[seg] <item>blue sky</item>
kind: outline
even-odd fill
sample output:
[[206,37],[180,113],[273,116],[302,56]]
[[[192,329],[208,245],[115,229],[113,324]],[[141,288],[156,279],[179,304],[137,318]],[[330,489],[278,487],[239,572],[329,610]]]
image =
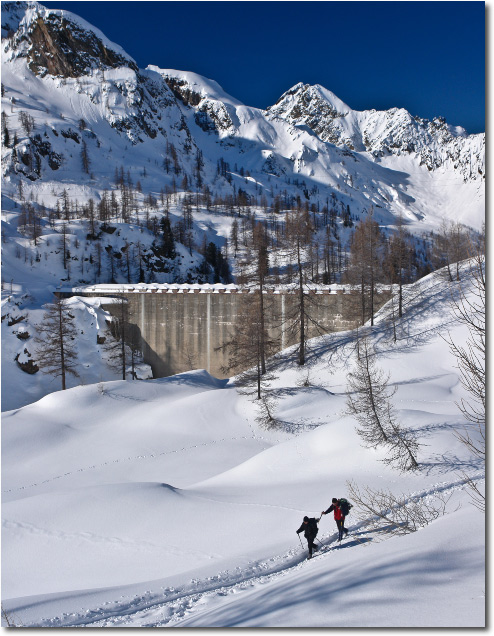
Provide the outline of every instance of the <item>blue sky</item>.
[[44,2],[44,6],[72,11],[96,26],[134,58],[142,69],[150,64],[165,68],[193,71],[215,80],[229,93],[250,106],[264,108],[276,102],[283,93],[298,82],[324,85],[355,110],[404,107],[414,115],[430,119],[438,115],[444,115],[449,123],[463,126],[471,133],[485,131],[485,3],[476,1],[404,2],[275,1],[225,2],[126,1]]

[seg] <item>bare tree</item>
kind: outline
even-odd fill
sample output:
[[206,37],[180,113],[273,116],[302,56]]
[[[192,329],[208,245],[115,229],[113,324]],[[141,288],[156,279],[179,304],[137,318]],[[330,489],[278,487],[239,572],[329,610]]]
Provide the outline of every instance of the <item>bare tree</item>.
[[384,244],[383,237],[378,224],[373,218],[372,208],[369,215],[357,225],[350,246],[350,260],[346,275],[348,282],[360,285],[361,313],[361,323],[364,324],[370,317],[371,325],[373,325],[375,309],[375,286],[381,276]]
[[[470,242],[468,229],[463,225],[458,222],[448,222],[443,219],[437,235],[434,235],[434,240],[431,258],[436,269],[446,267],[450,283],[454,280],[460,281],[460,273],[461,261],[468,258]],[[455,274],[453,277],[453,265],[455,268]]]
[[[284,248],[293,264],[293,271],[290,263],[285,269],[286,279],[290,284],[293,279],[296,285],[295,294],[286,298],[290,300],[287,304],[283,329],[287,333],[289,341],[299,343],[297,362],[300,367],[306,363],[307,344],[310,329],[319,336],[327,331],[317,318],[322,297],[314,293],[314,287],[312,277],[312,268],[309,256],[312,248],[313,228],[311,216],[307,205],[303,208],[299,206],[287,216]],[[294,275],[292,280],[292,270]]]
[[[460,285],[456,293],[452,291],[453,310],[459,322],[468,328],[468,337],[464,345],[455,343],[450,335],[446,340],[455,358],[460,372],[460,382],[469,395],[456,403],[466,420],[472,424],[476,433],[474,437],[469,431],[456,435],[471,453],[485,464],[486,445],[485,428],[486,379],[485,364],[486,343],[485,320],[486,296],[485,261],[485,233],[482,240],[469,264],[472,284],[470,288],[465,283]],[[476,484],[470,480],[474,504],[485,512],[485,495],[480,492]]]
[[427,525],[446,513],[446,507],[450,497],[439,494],[422,497],[414,495],[404,495],[396,496],[391,491],[374,490],[369,487],[359,488],[355,482],[348,481],[347,485],[349,496],[354,503],[358,512],[372,530],[384,531],[393,535],[402,535],[414,532]]
[[259,411],[256,420],[260,425],[268,429],[272,429],[277,427],[281,424],[275,415],[276,401],[273,395],[266,391],[262,395],[258,402],[258,407]]
[[371,352],[368,340],[364,337],[359,346],[359,354],[354,372],[348,375],[348,385],[350,390],[347,396],[348,413],[354,415],[360,425],[356,430],[366,446],[373,448],[380,446],[386,447],[388,454],[383,461],[403,471],[418,469],[418,463],[416,457],[419,445],[416,434],[409,429],[404,429],[398,422],[391,401],[396,390],[389,387],[389,374],[378,368],[375,362],[375,354]]
[[226,373],[231,371],[238,372],[236,384],[244,389],[248,393],[254,391],[257,395],[257,399],[261,400],[263,387],[273,378],[269,373],[263,373],[262,368],[263,355],[267,357],[274,354],[278,348],[278,343],[276,339],[270,337],[265,323],[261,317],[261,303],[260,294],[256,291],[251,293],[243,293],[238,296],[239,300],[238,315],[232,338],[222,347],[228,351],[229,358],[226,367],[222,370]]
[[261,356],[261,373],[266,374],[266,348],[264,343],[266,331],[266,317],[264,293],[265,281],[269,271],[268,238],[265,228],[261,223],[256,223],[253,229],[254,276],[253,280],[256,285],[258,293],[258,302],[260,328],[261,348],[260,352]]
[[70,308],[63,299],[56,298],[53,303],[47,304],[43,322],[37,326],[37,334],[34,340],[37,350],[36,360],[41,370],[57,377],[61,377],[62,389],[66,390],[66,375],[70,374],[77,377],[76,364],[77,357],[75,346],[77,334],[74,322],[74,315],[70,313]]
[[1,609],[1,614],[3,621],[8,628],[17,627],[24,627],[24,626],[19,618],[11,613],[11,612],[6,610],[2,602]]
[[367,447],[375,448],[389,442],[386,419],[388,414],[388,403],[394,392],[389,391],[388,384],[389,376],[377,367],[370,351],[370,345],[366,337],[359,341],[357,360],[354,371],[348,374],[347,412],[355,417],[360,425],[357,432]]
[[305,363],[307,332],[307,317],[306,296],[304,288],[307,280],[307,273],[306,269],[307,265],[304,261],[305,250],[309,247],[311,241],[313,229],[309,211],[300,208],[288,215],[286,219],[286,232],[287,246],[296,263],[297,291],[297,302],[294,316],[292,318],[292,322],[296,327],[298,324],[299,339],[299,345],[298,364],[302,367]]
[[105,350],[109,356],[108,363],[111,368],[122,374],[122,379],[126,380],[126,369],[128,360],[131,356],[128,350],[128,342],[130,334],[129,324],[129,316],[127,298],[121,297],[116,299],[116,301],[113,306],[116,308],[110,328],[111,336],[105,343]]
[[385,268],[387,271],[391,284],[398,284],[398,315],[400,319],[403,314],[403,285],[408,282],[411,257],[411,246],[409,236],[405,229],[401,213],[398,219],[396,232],[391,238],[389,242],[389,247],[385,263]]
[[394,410],[389,402],[387,406],[388,411],[387,415],[388,437],[388,455],[383,461],[387,464],[392,465],[402,472],[417,469],[419,465],[416,458],[419,447],[416,434],[412,430],[403,428],[397,421]]

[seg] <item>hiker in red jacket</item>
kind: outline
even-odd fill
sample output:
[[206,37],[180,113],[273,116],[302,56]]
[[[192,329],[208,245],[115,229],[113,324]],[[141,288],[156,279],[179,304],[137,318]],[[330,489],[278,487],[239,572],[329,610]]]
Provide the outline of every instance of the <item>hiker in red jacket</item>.
[[343,532],[345,532],[345,537],[348,533],[348,529],[344,527],[345,516],[344,516],[339,504],[339,500],[335,498],[332,498],[332,504],[327,510],[322,512],[321,516],[329,513],[334,510],[334,518],[336,522],[338,529],[339,535],[338,540],[341,541],[343,537]]

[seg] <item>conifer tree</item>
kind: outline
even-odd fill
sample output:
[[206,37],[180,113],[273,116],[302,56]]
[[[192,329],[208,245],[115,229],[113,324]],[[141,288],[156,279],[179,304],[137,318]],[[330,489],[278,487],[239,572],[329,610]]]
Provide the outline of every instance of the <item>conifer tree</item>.
[[375,304],[374,300],[376,283],[380,280],[382,269],[384,240],[378,224],[373,218],[372,209],[368,216],[358,224],[353,235],[350,247],[350,262],[346,275],[349,282],[360,285],[360,319],[362,325],[370,318],[372,326],[374,322]]
[[37,334],[34,340],[37,351],[37,363],[42,371],[61,378],[62,390],[66,390],[66,377],[68,373],[78,378],[76,364],[77,356],[75,347],[77,334],[73,316],[67,303],[62,299],[56,298],[53,303],[47,304],[42,323],[37,326]]
[[403,314],[403,286],[409,279],[409,274],[411,255],[411,249],[409,238],[405,230],[402,216],[400,215],[398,221],[396,233],[391,237],[385,264],[385,268],[389,273],[390,284],[398,284],[398,315],[400,319]]
[[1,125],[3,137],[3,142],[4,146],[9,147],[10,143],[10,136],[7,124],[7,117],[6,113],[2,110],[1,121]]
[[82,165],[83,169],[86,174],[89,174],[90,170],[90,161],[86,142],[83,138],[82,142],[81,157]]
[[163,216],[160,222],[161,230],[162,234],[161,239],[160,253],[164,258],[172,260],[176,258],[176,254],[175,243],[171,226],[170,220],[168,216]]
[[262,372],[263,355],[266,358],[274,354],[278,349],[278,343],[276,339],[270,337],[265,324],[261,321],[260,302],[260,295],[257,291],[253,292],[245,291],[238,295],[238,310],[237,319],[232,338],[221,348],[228,351],[228,363],[224,369],[225,373],[233,371],[238,374],[235,382],[244,392],[256,394],[258,400],[262,400],[263,390],[272,378],[271,374]]
[[[485,253],[485,227],[480,238],[480,244],[476,246],[471,245],[472,257],[466,265],[469,271],[470,282],[463,281],[459,284],[455,284],[456,289],[452,289],[452,304],[454,313],[458,322],[467,328],[468,335],[464,343],[455,342],[449,334],[447,338],[451,353],[455,356],[461,384],[466,392],[465,396],[456,404],[466,420],[468,428],[462,433],[457,434],[458,439],[463,443],[473,456],[485,466],[486,452],[486,276]],[[485,512],[485,492],[482,492],[474,481],[468,477],[467,483],[472,492],[473,503],[481,510]]]
[[114,301],[113,320],[110,330],[112,338],[105,343],[105,349],[108,355],[108,363],[111,368],[122,374],[122,379],[126,380],[126,369],[129,356],[128,347],[128,342],[130,339],[131,331],[129,323],[129,311],[127,299],[123,297],[119,297]]
[[416,456],[419,445],[416,434],[409,429],[404,429],[398,422],[390,400],[396,391],[389,388],[389,376],[376,366],[375,354],[372,350],[367,338],[363,338],[359,346],[359,354],[354,372],[349,374],[347,379],[349,388],[347,399],[348,413],[354,416],[359,424],[357,432],[366,446],[373,448],[386,447],[387,455],[383,461],[394,466],[403,471],[417,469],[418,465]]
[[[300,366],[304,366],[306,359],[306,350],[309,326],[313,326],[320,334],[325,331],[315,318],[316,310],[317,296],[308,294],[311,282],[310,271],[310,263],[307,256],[312,243],[313,226],[307,205],[303,209],[299,203],[297,209],[291,212],[286,219],[285,247],[292,263],[295,274],[296,288],[295,301],[287,310],[287,323],[284,327],[295,341],[299,342],[297,361]],[[289,282],[291,282],[291,267],[287,267],[286,270]]]

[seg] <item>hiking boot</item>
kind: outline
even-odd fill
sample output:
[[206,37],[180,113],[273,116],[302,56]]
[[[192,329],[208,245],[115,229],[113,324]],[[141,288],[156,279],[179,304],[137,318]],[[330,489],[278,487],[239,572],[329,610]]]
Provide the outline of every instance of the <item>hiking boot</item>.
[[310,555],[306,558],[308,559],[312,559],[312,555]]

